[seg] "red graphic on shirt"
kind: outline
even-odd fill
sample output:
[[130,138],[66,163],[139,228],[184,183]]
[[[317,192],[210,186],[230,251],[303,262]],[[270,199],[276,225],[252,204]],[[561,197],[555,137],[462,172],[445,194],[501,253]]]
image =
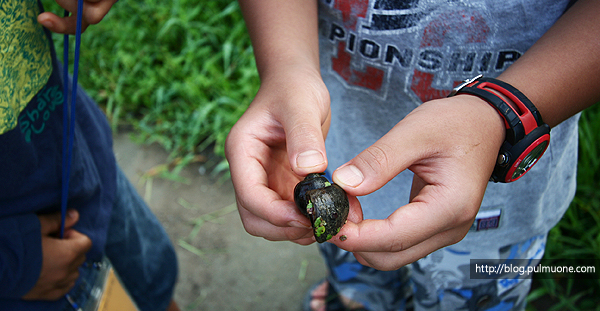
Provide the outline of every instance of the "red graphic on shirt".
[[[338,45],[337,57],[332,58],[332,64],[333,70],[339,74],[348,84],[362,87],[377,91],[382,87],[385,72],[381,69],[366,65],[365,71],[356,70],[351,67],[351,63],[352,55],[346,51],[346,42],[340,41]],[[357,31],[356,30],[359,18],[365,18],[368,10],[368,1],[354,0],[336,1],[333,7],[341,11],[344,25],[346,29]]]
[[356,26],[359,18],[365,18],[367,13],[368,7],[368,1],[360,0],[347,0],[343,1],[335,1],[334,8],[341,11],[344,25],[347,29],[356,30]]
[[338,46],[338,58],[332,58],[332,67],[348,84],[364,87],[373,90],[378,90],[382,87],[385,72],[383,70],[367,65],[365,71],[360,71],[352,69],[350,64],[351,62],[351,55],[345,51],[345,42],[341,41]]
[[[450,36],[465,36],[465,44],[485,41],[490,30],[485,21],[481,16],[475,14],[471,15],[461,12],[442,13],[438,19],[431,22],[425,27],[421,44],[421,48],[430,47],[443,47],[444,39]],[[422,102],[445,97],[450,93],[450,90],[443,90],[432,88],[434,78],[434,74],[420,71],[415,69],[413,75],[411,86],[411,90],[419,97]],[[462,81],[454,81],[453,85],[456,86]]]

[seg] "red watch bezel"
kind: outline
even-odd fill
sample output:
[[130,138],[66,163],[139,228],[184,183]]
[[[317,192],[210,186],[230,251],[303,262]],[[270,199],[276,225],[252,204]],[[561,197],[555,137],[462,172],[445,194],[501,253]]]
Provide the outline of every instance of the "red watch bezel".
[[[522,152],[521,152],[517,158],[512,164],[504,176],[504,181],[508,183],[518,180],[520,178],[532,168],[546,151],[548,147],[550,139],[549,132],[536,139]],[[540,154],[536,158],[534,163],[528,164],[528,167],[521,173],[517,176],[514,176],[515,172],[527,156],[528,156],[537,148],[541,145],[544,144],[543,149]]]

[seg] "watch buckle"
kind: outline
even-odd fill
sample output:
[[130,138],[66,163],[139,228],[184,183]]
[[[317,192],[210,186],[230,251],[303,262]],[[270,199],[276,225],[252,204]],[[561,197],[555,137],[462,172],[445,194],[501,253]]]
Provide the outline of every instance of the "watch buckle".
[[473,82],[477,80],[483,76],[484,75],[480,74],[470,79],[465,79],[462,83],[457,86],[458,87],[453,88],[449,95],[446,97],[451,97],[456,95],[460,90]]

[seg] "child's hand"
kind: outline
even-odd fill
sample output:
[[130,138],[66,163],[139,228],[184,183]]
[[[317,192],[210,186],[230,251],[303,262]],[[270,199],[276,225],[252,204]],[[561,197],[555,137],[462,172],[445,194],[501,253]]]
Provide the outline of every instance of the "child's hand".
[[[476,97],[465,94],[425,103],[411,113],[382,138],[333,173],[333,180],[345,189],[349,195],[360,196],[376,191],[403,170],[410,169],[414,174],[410,203],[400,207],[385,220],[366,220],[355,223],[349,221],[331,241],[341,248],[353,252],[361,263],[382,270],[393,270],[419,259],[438,249],[458,242],[464,237],[471,226],[479,208],[505,134],[504,121],[491,105]],[[345,235],[345,242],[339,239]]]
[[[49,12],[44,12],[38,16],[38,22],[53,32],[67,34],[75,34],[76,30],[77,12],[77,0],[56,0],[57,3],[66,10],[72,13],[69,17],[60,17],[53,13]],[[82,24],[82,33],[89,25],[99,23],[109,11],[112,6],[117,0],[84,0]]]
[[73,229],[72,228],[79,219],[79,214],[73,210],[68,213],[68,216],[65,221],[65,231],[63,240],[55,236],[59,232],[61,223],[61,214],[57,212],[49,215],[39,215],[41,230],[42,252],[43,256],[42,265],[39,278],[34,287],[22,298],[26,300],[56,300],[60,298],[70,291],[79,276],[78,268],[85,262],[85,255],[92,245],[91,240],[85,235]]
[[330,114],[328,93],[318,73],[299,66],[290,66],[262,83],[258,93],[248,109],[232,129],[228,137],[225,149],[235,190],[239,212],[245,228],[250,234],[272,240],[290,240],[300,244],[309,244],[315,241],[312,233],[310,221],[299,212],[293,201],[293,189],[301,177],[311,173],[324,171],[327,166],[324,143],[324,137],[328,129]]

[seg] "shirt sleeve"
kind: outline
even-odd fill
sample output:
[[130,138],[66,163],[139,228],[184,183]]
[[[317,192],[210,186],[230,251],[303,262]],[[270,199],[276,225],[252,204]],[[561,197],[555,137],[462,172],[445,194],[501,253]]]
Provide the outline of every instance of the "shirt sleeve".
[[39,220],[34,213],[22,215],[0,218],[0,299],[19,299],[33,288],[39,277],[41,269],[42,263],[41,228]]

